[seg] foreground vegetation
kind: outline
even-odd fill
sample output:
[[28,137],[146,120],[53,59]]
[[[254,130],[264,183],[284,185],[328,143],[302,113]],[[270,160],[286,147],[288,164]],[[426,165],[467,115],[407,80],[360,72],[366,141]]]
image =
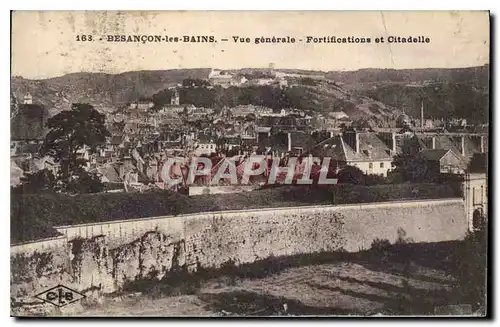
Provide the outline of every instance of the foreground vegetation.
[[20,194],[11,194],[11,243],[23,242],[58,235],[52,227],[56,226],[148,217],[218,211],[315,205],[341,204],[441,198],[460,197],[459,190],[448,185],[424,183],[420,184],[377,185],[372,186],[343,184],[328,187],[314,186],[272,186],[256,191],[232,194],[202,195],[193,197],[169,191],[158,191],[146,193],[103,193],[71,195],[59,193]]
[[128,283],[120,294],[128,294],[132,292],[141,292],[143,296],[154,300],[183,295],[195,296],[206,304],[206,309],[228,315],[360,315],[373,314],[396,315],[433,315],[438,307],[457,305],[469,307],[463,314],[485,315],[487,311],[486,292],[486,263],[487,253],[485,229],[470,234],[462,241],[455,241],[421,244],[411,244],[402,230],[394,245],[385,240],[375,240],[370,249],[356,253],[328,252],[280,257],[272,257],[249,264],[236,265],[230,261],[219,270],[200,269],[194,274],[188,274],[181,269],[173,272],[162,280],[144,280]]

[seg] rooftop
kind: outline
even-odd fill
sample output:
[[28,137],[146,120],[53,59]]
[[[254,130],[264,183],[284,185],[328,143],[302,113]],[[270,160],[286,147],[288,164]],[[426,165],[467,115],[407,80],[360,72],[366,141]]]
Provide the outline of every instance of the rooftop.
[[450,151],[451,150],[439,149],[425,149],[420,152],[420,154],[421,156],[430,161],[439,161],[444,155]]

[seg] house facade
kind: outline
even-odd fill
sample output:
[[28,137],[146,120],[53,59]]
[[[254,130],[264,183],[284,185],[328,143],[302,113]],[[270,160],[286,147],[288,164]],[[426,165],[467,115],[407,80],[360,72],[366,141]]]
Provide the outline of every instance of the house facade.
[[360,169],[363,173],[377,175],[386,177],[388,172],[392,169],[393,153],[382,140],[379,139],[374,133],[353,131],[340,133],[316,145],[310,152],[313,156],[323,158],[328,157],[335,162],[338,171],[346,166],[354,166]]
[[442,149],[424,149],[418,154],[428,162],[427,168],[429,169],[434,173],[438,174],[443,173],[461,174],[465,172],[466,166],[462,158],[461,158],[453,151],[449,149],[448,150]]

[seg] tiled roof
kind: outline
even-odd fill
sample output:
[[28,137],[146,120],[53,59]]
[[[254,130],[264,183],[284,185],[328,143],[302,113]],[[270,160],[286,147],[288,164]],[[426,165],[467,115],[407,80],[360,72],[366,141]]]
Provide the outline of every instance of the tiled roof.
[[335,160],[340,161],[346,161],[347,159],[345,148],[347,146],[340,135],[337,135],[333,137],[323,141],[318,144],[312,149],[308,152],[316,157],[329,157]]
[[363,154],[365,157],[361,160],[368,160],[372,159],[379,160],[388,160],[392,159],[392,154],[391,156],[390,150],[385,143],[381,140],[373,133],[359,133],[359,144],[360,148],[359,150],[359,154]]
[[459,136],[443,135],[416,135],[417,139],[421,142],[422,148],[432,149],[432,138],[434,137],[435,141],[434,148],[437,149],[452,150],[458,157],[462,156],[462,138],[463,136],[464,153],[465,157],[471,157],[475,153],[480,153],[481,151],[480,141],[479,137],[475,137],[468,135]]
[[313,147],[316,143],[312,136],[310,134],[306,133],[296,132],[298,133],[291,133],[291,144],[292,148],[295,147],[299,147],[304,149],[307,150]]
[[315,156],[322,156],[329,157],[338,161],[367,161],[392,160],[391,152],[387,145],[373,133],[358,133],[359,137],[359,152],[357,152],[350,146],[347,143],[342,136],[337,135],[318,144],[310,152]]
[[257,132],[260,133],[269,133],[271,131],[271,127],[266,127],[261,126],[257,127]]
[[109,182],[114,183],[121,183],[122,181],[117,170],[113,165],[109,164],[106,164],[102,166],[97,168],[98,172],[102,174]]
[[420,152],[420,155],[427,160],[432,161],[439,161],[444,155],[450,151],[448,148],[448,150],[442,149],[425,149]]

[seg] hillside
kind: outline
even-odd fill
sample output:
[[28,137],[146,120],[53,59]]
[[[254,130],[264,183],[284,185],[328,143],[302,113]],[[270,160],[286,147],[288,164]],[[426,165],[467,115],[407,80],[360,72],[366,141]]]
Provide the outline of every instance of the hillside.
[[393,106],[400,108],[404,108],[406,113],[410,116],[419,117],[422,100],[424,103],[424,113],[427,118],[431,117],[440,118],[457,117],[466,118],[469,122],[476,123],[487,123],[489,114],[489,94],[488,89],[477,88],[471,80],[470,82],[454,83],[436,83],[419,87],[397,84],[382,85],[356,91],[355,93],[373,98]]
[[[482,122],[486,121],[489,104],[489,65],[481,67],[450,69],[413,69],[405,70],[383,69],[364,69],[346,72],[317,72],[292,69],[275,71],[289,76],[284,76],[292,87],[284,89],[266,86],[247,87],[241,88],[194,90],[185,89],[181,91],[181,104],[190,103],[201,106],[212,106],[219,107],[243,104],[265,105],[277,109],[291,107],[325,113],[335,111],[343,111],[353,118],[373,118],[384,121],[392,120],[404,110],[409,115],[418,117],[422,98],[426,101],[426,116],[441,117],[459,116]],[[175,69],[172,70],[127,72],[121,74],[85,73],[75,73],[43,80],[30,80],[19,77],[12,77],[12,91],[19,100],[28,91],[33,95],[34,101],[45,105],[52,114],[68,108],[75,102],[88,102],[101,111],[113,111],[127,103],[142,98],[156,97],[169,87],[182,82],[186,78],[207,79],[210,69]],[[231,70],[240,74],[270,71],[267,69],[249,69]],[[326,78],[307,83],[301,77],[314,75]]]
[[443,69],[441,68],[415,69],[362,69],[354,71],[330,71],[325,74],[325,78],[348,84],[381,83],[385,83],[390,82],[395,83],[399,82],[406,83],[430,81],[458,83],[463,82],[476,81],[478,87],[487,87],[489,80],[489,65],[485,65],[480,67],[458,68]]
[[[226,88],[218,87],[209,88],[203,87],[187,87],[180,90],[180,104],[191,104],[201,107],[210,107],[214,108],[233,107],[241,105],[252,105],[268,107],[277,110],[289,108],[295,108],[324,114],[336,111],[344,111],[353,119],[370,117],[380,121],[387,121],[393,118],[394,113],[398,111],[394,108],[386,106],[385,104],[362,95],[358,95],[347,91],[334,83],[330,83],[326,81],[309,81],[305,83],[299,79],[290,79],[291,87],[283,88],[273,85],[252,86],[244,87],[230,87]],[[163,90],[152,96],[156,108],[160,108],[164,105],[169,103],[173,92],[169,90]]]
[[419,117],[422,99],[424,103],[425,116],[438,118],[457,117],[467,118],[470,122],[479,123],[487,123],[489,116],[489,64],[481,67],[446,69],[416,69],[404,70],[382,69],[366,69],[350,72],[327,72],[327,79],[342,82],[343,88],[356,95],[365,96],[397,108],[404,109],[407,114],[414,117]]
[[182,82],[186,78],[207,78],[210,69],[174,69],[172,70],[144,71],[128,72],[116,75],[100,73],[74,73],[43,80],[30,80],[19,77],[12,77],[11,82],[12,91],[17,98],[21,100],[26,92],[30,92],[35,102],[45,105],[52,114],[64,109],[68,109],[71,103],[80,102],[86,102],[91,104],[101,111],[112,110],[142,96],[150,96],[161,90]]

